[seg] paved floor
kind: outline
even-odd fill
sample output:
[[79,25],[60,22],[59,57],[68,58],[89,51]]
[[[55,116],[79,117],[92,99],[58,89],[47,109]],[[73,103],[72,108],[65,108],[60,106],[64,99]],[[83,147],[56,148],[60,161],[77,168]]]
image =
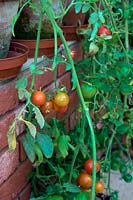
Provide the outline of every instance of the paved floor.
[[127,183],[124,181],[120,179],[120,175],[119,172],[117,172],[113,171],[111,174],[111,183],[110,181],[111,185],[111,188],[115,190],[119,191],[119,200],[133,200],[133,180],[131,183]]

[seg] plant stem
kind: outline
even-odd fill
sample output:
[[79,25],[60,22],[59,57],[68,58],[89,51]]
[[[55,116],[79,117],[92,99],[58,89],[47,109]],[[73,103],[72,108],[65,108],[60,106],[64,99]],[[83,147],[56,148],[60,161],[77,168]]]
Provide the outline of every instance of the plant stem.
[[[38,29],[36,43],[35,53],[34,58],[34,63],[36,69],[38,54],[39,48],[40,36],[42,24],[43,13],[41,11],[40,15],[39,24],[38,25]],[[32,74],[31,89],[31,90],[34,89],[35,81],[35,75],[37,74],[33,73]]]
[[71,166],[69,178],[69,183],[71,183],[73,172],[74,166],[77,156],[79,152],[79,143],[76,148],[75,146],[74,154]]

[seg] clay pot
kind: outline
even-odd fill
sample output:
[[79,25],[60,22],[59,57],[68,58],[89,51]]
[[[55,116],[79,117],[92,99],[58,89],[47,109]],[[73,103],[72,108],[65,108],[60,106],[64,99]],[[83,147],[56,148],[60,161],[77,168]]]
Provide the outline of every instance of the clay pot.
[[6,58],[2,59],[0,59],[0,80],[5,80],[16,77],[20,71],[21,68],[23,64],[27,61],[28,55],[28,51],[29,51],[27,46],[17,43],[13,42],[12,42],[11,43],[10,48],[8,54]]
[[[38,57],[40,57],[44,55],[48,57],[52,57],[54,54],[54,39],[41,39],[40,41],[39,48]],[[28,40],[18,39],[14,39],[11,41],[17,42],[21,44],[22,44],[26,45],[29,49],[28,58],[33,58],[35,53],[36,41],[37,40]],[[61,43],[61,40],[58,39],[58,45],[62,44]]]
[[76,25],[70,26],[63,26],[61,27],[63,31],[65,38],[67,41],[78,40],[80,40],[82,38],[82,34],[78,34],[80,31],[80,29],[84,29],[89,28],[88,24],[83,24],[85,25],[81,25],[80,27],[74,26]]

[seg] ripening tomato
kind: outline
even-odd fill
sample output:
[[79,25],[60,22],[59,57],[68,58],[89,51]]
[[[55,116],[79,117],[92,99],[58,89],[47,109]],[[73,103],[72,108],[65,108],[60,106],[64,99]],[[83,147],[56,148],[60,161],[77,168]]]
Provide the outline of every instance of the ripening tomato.
[[60,106],[62,107],[56,105],[55,103],[54,105],[54,110],[59,113],[65,113],[67,111],[68,107],[68,105],[64,106]]
[[46,104],[41,106],[40,109],[43,114],[47,114],[51,112],[54,108],[54,104],[53,101],[49,100],[51,101],[47,101]]
[[55,95],[54,100],[54,102],[57,106],[62,107],[66,106],[67,104],[68,106],[69,101],[69,97],[67,93],[63,92],[59,92]]
[[95,187],[95,192],[98,193],[102,193],[104,190],[104,183],[100,181],[97,181]]
[[34,92],[31,97],[31,99],[32,103],[38,106],[40,106],[45,105],[46,101],[46,94],[42,91],[34,91]]
[[[91,159],[87,159],[89,160],[86,160],[84,164],[84,168],[88,174],[92,174],[93,168],[93,160]],[[100,170],[100,164],[97,160],[96,162],[96,172],[99,172]]]
[[81,172],[78,177],[77,180],[77,182],[80,187],[84,189],[89,189],[92,185],[92,178],[88,173],[82,172]]
[[81,89],[83,97],[87,100],[88,99],[92,98],[96,93],[97,89],[96,88],[92,86],[87,83],[83,83],[81,86]]
[[106,27],[108,26],[103,25],[99,27],[98,30],[97,35],[99,36],[104,35],[111,36],[112,34],[112,32]]

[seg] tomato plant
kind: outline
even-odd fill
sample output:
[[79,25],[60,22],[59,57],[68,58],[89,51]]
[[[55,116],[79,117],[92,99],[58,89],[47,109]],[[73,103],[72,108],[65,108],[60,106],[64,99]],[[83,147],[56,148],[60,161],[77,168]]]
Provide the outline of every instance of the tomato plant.
[[99,27],[98,30],[97,35],[100,36],[105,35],[109,36],[112,35],[111,31],[106,27],[108,26],[103,25]]
[[85,189],[89,189],[92,185],[92,177],[88,174],[84,172],[83,172],[81,173],[80,173],[77,179],[77,182],[80,187]]
[[96,184],[96,189],[95,187],[96,193],[102,193],[104,190],[104,183],[100,181],[97,181]]
[[67,112],[68,108],[68,105],[64,106],[57,106],[55,103],[54,105],[54,110],[59,113],[63,113]]
[[54,102],[57,106],[62,107],[67,106],[69,102],[69,97],[67,93],[63,92],[58,92],[54,97]]
[[37,91],[33,92],[33,93],[31,97],[31,99],[32,103],[38,106],[40,106],[45,105],[46,101],[46,96],[44,92],[42,91]]
[[[84,164],[84,168],[88,174],[92,174],[93,168],[93,160],[91,159],[87,159],[89,160],[86,160]],[[96,172],[99,172],[100,170],[100,164],[97,160],[96,162]]]
[[54,104],[53,101],[49,100],[51,101],[46,101],[46,103],[40,107],[40,109],[43,114],[47,114],[51,112],[54,108]]
[[93,86],[92,86],[87,83],[84,83],[81,85],[81,89],[83,96],[86,100],[92,98],[96,93],[97,89]]

